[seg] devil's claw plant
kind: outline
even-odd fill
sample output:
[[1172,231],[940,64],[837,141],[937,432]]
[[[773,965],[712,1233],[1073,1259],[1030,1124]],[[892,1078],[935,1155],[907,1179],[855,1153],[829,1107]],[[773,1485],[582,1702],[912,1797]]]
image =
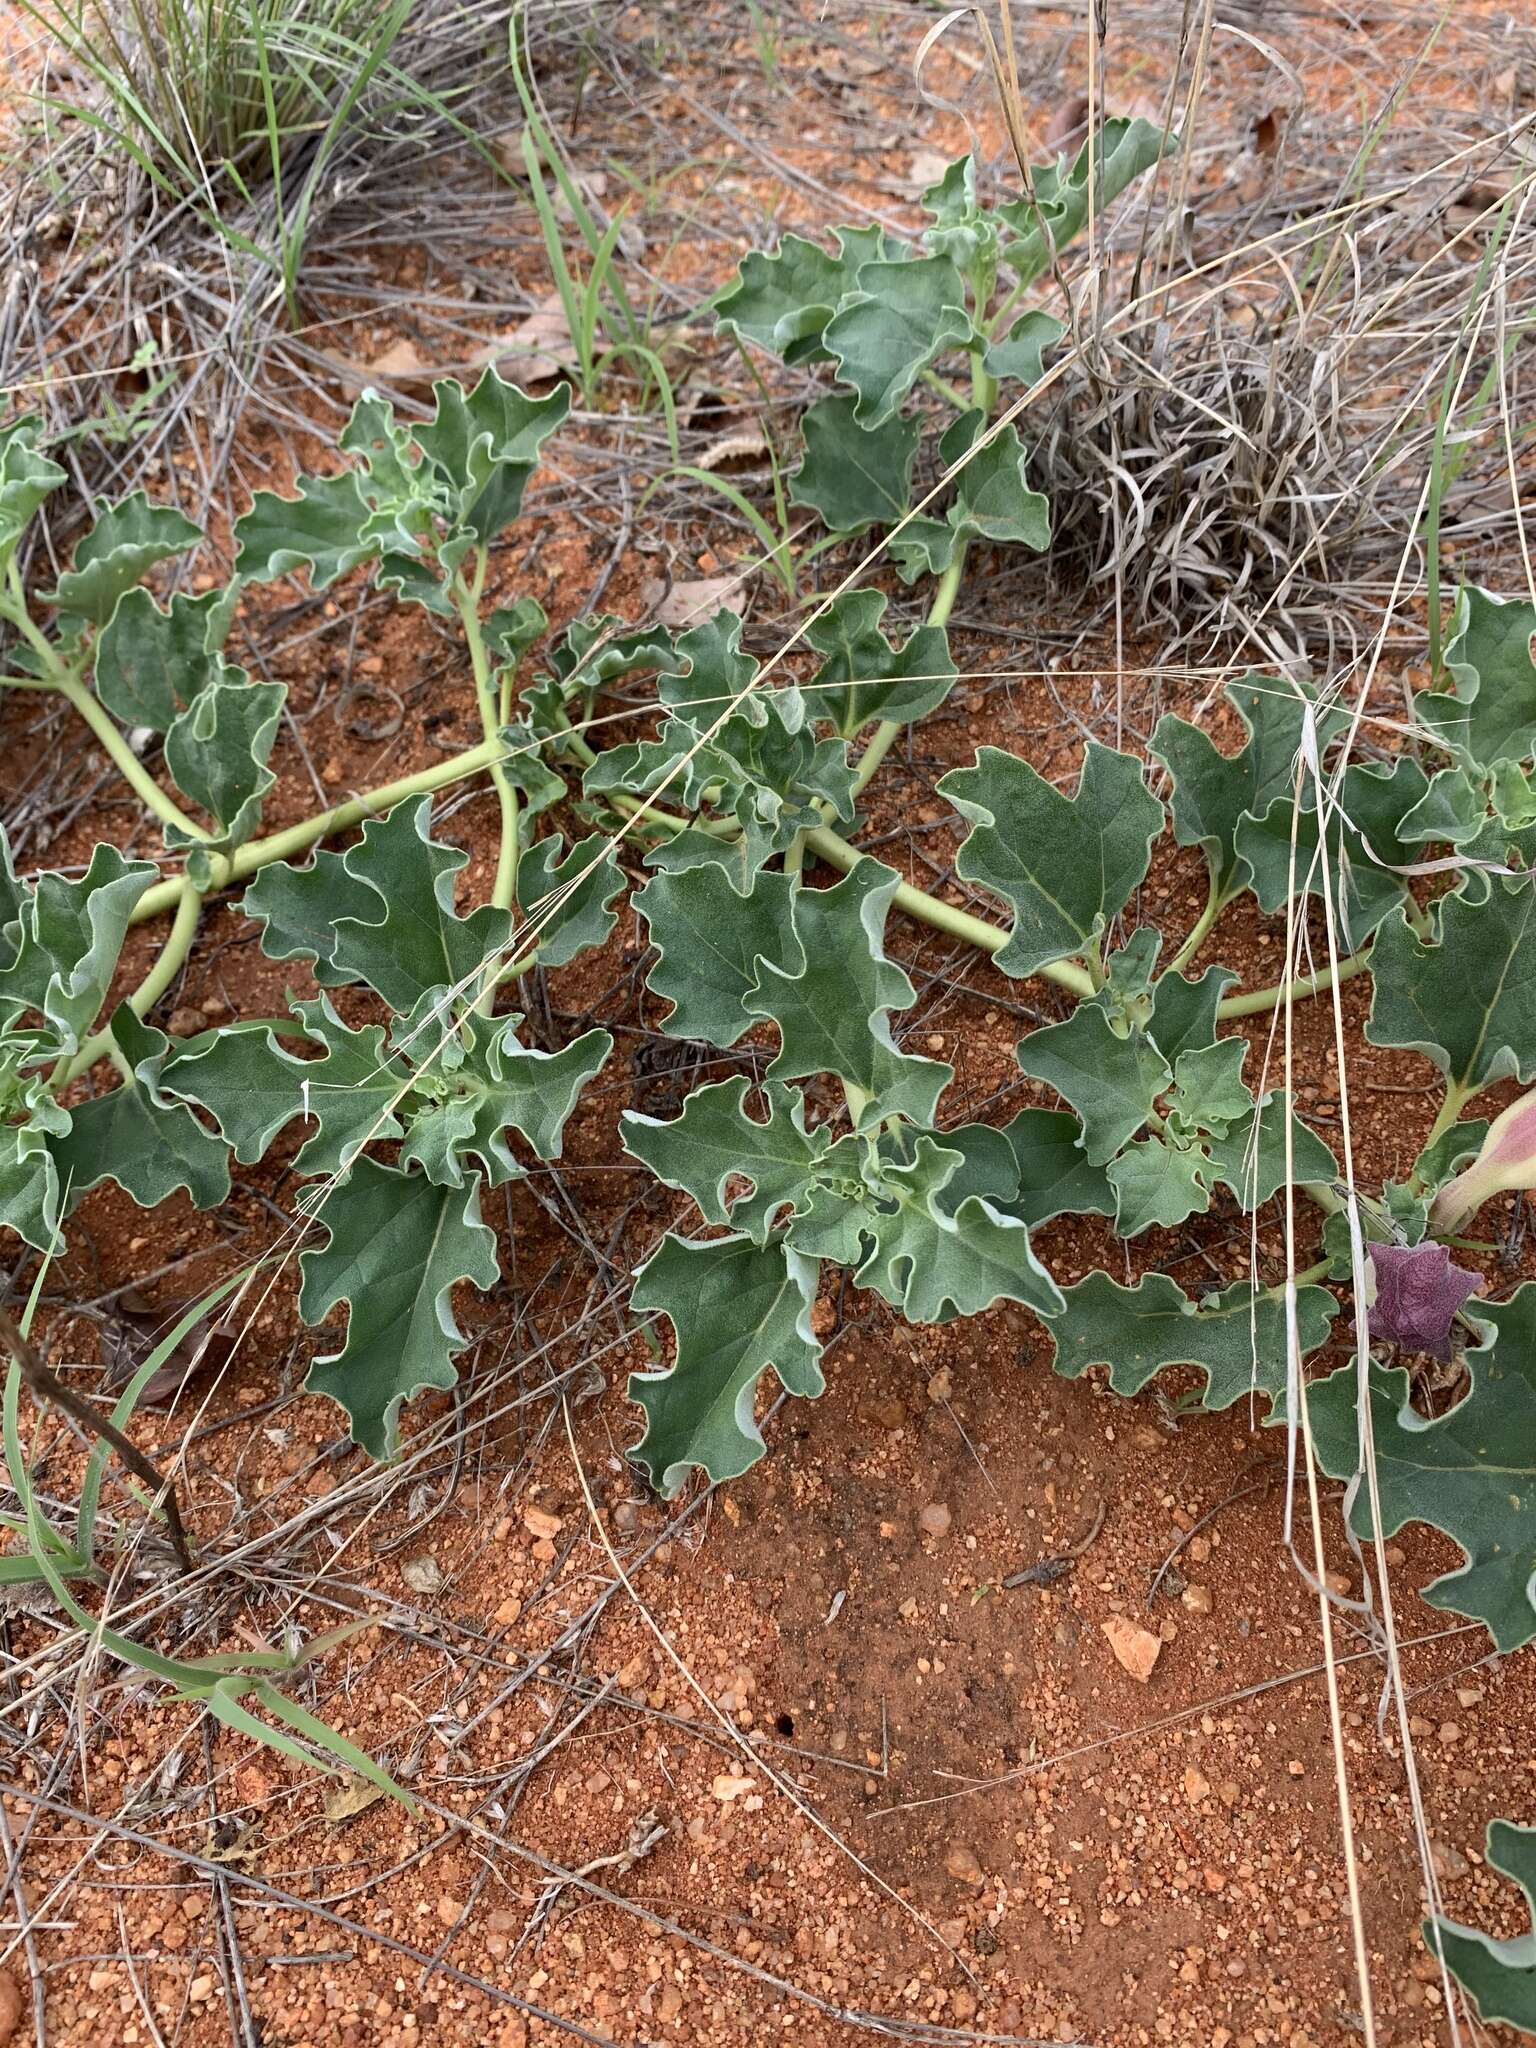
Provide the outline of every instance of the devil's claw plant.
[[[1384,1535],[1417,1518],[1448,1532],[1466,1558],[1425,1592],[1512,1650],[1536,1634],[1536,1285],[1486,1300],[1464,1258],[1489,1200],[1536,1184],[1536,1094],[1462,1120],[1495,1084],[1536,1080],[1535,607],[1468,588],[1457,597],[1442,673],[1416,698],[1413,744],[1386,761],[1356,759],[1356,724],[1329,691],[1257,673],[1227,683],[1235,749],[1173,712],[1150,735],[1150,759],[1090,743],[1070,790],[992,746],[939,782],[960,834],[956,868],[990,916],[930,897],[858,847],[860,797],[900,729],[940,706],[957,676],[946,625],[974,549],[1048,545],[1050,518],[1009,405],[1043,378],[1064,330],[1029,299],[1085,220],[1159,160],[1165,138],[1135,121],[1109,124],[1077,160],[1037,168],[1029,195],[986,208],[968,157],[931,188],[920,244],[866,226],[749,255],[715,306],[723,330],[828,380],[805,412],[791,496],[826,528],[804,556],[878,534],[906,584],[929,585],[925,618],[898,628],[884,593],[842,586],[813,606],[790,662],[758,663],[732,610],[671,633],[607,618],[576,621],[525,675],[546,623],[536,604],[488,605],[488,564],[567,401],[529,398],[489,370],[472,391],[440,383],[431,419],[410,426],[368,394],[342,436],[343,467],[257,499],[237,525],[236,581],[200,596],[149,591],[200,539],[181,515],[136,496],[102,512],[52,589],[24,592],[14,549],[37,505],[63,480],[27,419],[0,430],[0,615],[12,633],[6,685],[66,697],[164,831],[161,861],[98,847],[82,874],[0,875],[0,1220],[41,1253],[55,1249],[70,1206],[105,1179],[152,1207],[177,1189],[216,1205],[230,1174],[297,1140],[300,1312],[313,1325],[345,1306],[346,1334],[316,1357],[310,1384],[344,1404],[359,1442],[388,1456],[404,1399],[454,1378],[456,1285],[497,1286],[499,1258],[480,1195],[559,1152],[566,1122],[613,1049],[600,1028],[550,1052],[522,1040],[514,984],[606,940],[627,886],[644,935],[652,1015],[738,1069],[695,1090],[669,1120],[626,1111],[622,1139],[633,1162],[688,1201],[636,1271],[631,1305],[655,1358],[630,1384],[646,1420],[634,1455],[662,1491],[740,1473],[764,1451],[755,1413],[765,1374],[802,1397],[823,1388],[820,1296],[834,1273],[920,1324],[1016,1302],[1042,1319],[1062,1374],[1102,1367],[1122,1395],[1176,1365],[1197,1370],[1209,1409],[1261,1392],[1284,1423],[1349,1291],[1371,1357],[1317,1377],[1307,1398],[1323,1465],[1354,1475],[1363,1389],[1371,1405]],[[453,759],[263,836],[285,693],[226,657],[243,586],[300,571],[319,589],[351,572],[459,624],[483,739]],[[1274,1083],[1263,1051],[1271,1013],[1368,972],[1370,1042],[1419,1056],[1443,1078],[1443,1104],[1407,1177],[1345,1203],[1333,1151]],[[983,949],[1007,977],[1048,984],[1053,1014],[1017,1046],[1034,1099],[1000,1126],[945,1116],[950,1067],[902,1042],[916,993],[891,944],[909,918]],[[1132,1242],[1219,1209],[1229,1225],[1302,1197],[1322,1214],[1318,1257],[1292,1284],[1190,1295],[1168,1275],[1053,1277],[1031,1236],[1057,1216],[1085,1216]],[[152,1021],[193,946],[204,901],[239,887],[263,950],[314,974],[319,996],[176,1042]],[[1258,915],[1303,917],[1336,964],[1290,984],[1247,990],[1213,952],[1227,909],[1249,896]],[[501,838],[488,902],[456,900],[465,855],[433,838],[430,792],[476,772],[496,787]],[[1170,841],[1204,856],[1207,904],[1176,949],[1134,912]],[[603,750],[592,745],[605,690],[652,676],[657,716]],[[1462,1395],[1433,1417],[1416,1406],[1412,1364],[1421,1353],[1461,1364]],[[108,1005],[131,927],[170,917],[169,931],[124,1000]],[[1444,1927],[1445,1952],[1471,1975],[1469,1936]],[[583,827],[574,845],[546,826],[562,805]],[[1352,1495],[1357,1532],[1372,1535],[1365,1487]],[[1489,1951],[1480,1986],[1516,1967]]]

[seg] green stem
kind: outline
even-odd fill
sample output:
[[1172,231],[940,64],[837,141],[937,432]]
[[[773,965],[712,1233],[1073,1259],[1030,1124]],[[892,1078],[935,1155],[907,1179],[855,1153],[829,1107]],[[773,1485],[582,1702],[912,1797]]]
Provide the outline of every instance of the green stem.
[[1258,1015],[1277,1008],[1287,999],[1300,1000],[1312,997],[1356,976],[1369,968],[1370,954],[1368,949],[1339,961],[1336,969],[1329,969],[1280,984],[1228,997],[1219,1004],[1216,1014],[1219,1021]]
[[1458,1119],[1463,1108],[1480,1091],[1477,1087],[1464,1085],[1453,1080],[1448,1080],[1444,1099],[1425,1142],[1424,1149],[1435,1143]]
[[[964,542],[939,580],[926,620],[927,625],[942,627],[948,623],[962,582],[967,546]],[[902,727],[901,722],[881,720],[856,767],[852,791],[855,799],[861,794],[883,761]]]
[[[143,1019],[174,983],[192,949],[201,916],[204,897],[184,879],[172,927],[153,967],[126,1001],[136,1016]],[[56,1091],[90,1068],[99,1058],[116,1055],[116,1041],[107,1027],[85,1040],[76,1054],[54,1074],[51,1084]]]
[[[499,740],[486,742],[429,767],[380,786],[274,834],[247,842],[218,864],[214,887],[223,889],[249,877],[268,864],[297,855],[328,836],[347,830],[413,795],[429,793],[492,766],[504,751]],[[138,902],[129,922],[136,924],[154,918],[179,905],[183,888],[183,879],[178,875],[151,887]]]
[[1184,941],[1169,961],[1165,972],[1174,972],[1182,969],[1198,952],[1229,899],[1220,889],[1216,876],[1212,874],[1209,880],[1207,903]]
[[488,563],[488,550],[483,547],[476,549],[473,582],[466,583],[462,571],[454,578],[453,597],[462,623],[472,666],[485,743],[493,750],[487,765],[498,797],[501,823],[500,845],[491,899],[493,905],[510,912],[515,905],[518,855],[518,797],[501,757],[498,708],[492,682],[489,656],[479,621],[479,604],[484,588]]
[[[936,929],[995,955],[1005,947],[1011,934],[967,912],[944,903],[905,882],[894,891],[894,905]],[[806,848],[846,873],[863,857],[860,850],[827,828],[814,828],[805,834]],[[1085,969],[1066,961],[1045,964],[1038,973],[1082,999],[1092,995],[1095,987]]]
[[212,836],[188,816],[154,781],[98,700],[79,680],[63,671],[56,678],[53,684],[83,719],[119,771],[145,805],[158,819],[194,840],[206,841]]

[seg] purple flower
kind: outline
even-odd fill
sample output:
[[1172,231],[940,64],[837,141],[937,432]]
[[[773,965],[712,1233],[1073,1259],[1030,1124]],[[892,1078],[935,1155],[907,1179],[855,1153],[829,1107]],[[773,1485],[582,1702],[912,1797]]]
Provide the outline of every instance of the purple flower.
[[1481,1284],[1481,1275],[1452,1264],[1448,1249],[1441,1243],[1425,1242],[1413,1247],[1374,1244],[1368,1247],[1376,1283],[1375,1299],[1369,1308],[1369,1332],[1373,1341],[1389,1340],[1449,1363],[1452,1355],[1451,1332],[1456,1313]]

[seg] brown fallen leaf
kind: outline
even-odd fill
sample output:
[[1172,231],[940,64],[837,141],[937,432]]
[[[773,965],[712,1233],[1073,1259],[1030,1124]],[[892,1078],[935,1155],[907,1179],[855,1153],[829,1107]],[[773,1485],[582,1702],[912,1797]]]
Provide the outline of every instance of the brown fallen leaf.
[[733,575],[674,582],[657,604],[654,615],[657,623],[669,627],[683,627],[697,624],[709,618],[724,605],[732,605],[739,610],[741,603],[741,578]]
[[354,1774],[346,1774],[326,1797],[324,1804],[324,1817],[332,1826],[340,1826],[356,1817],[387,1796],[382,1789],[365,1778]]
[[1122,1614],[1112,1614],[1100,1624],[1118,1663],[1139,1683],[1148,1684],[1162,1648],[1161,1638],[1155,1633],[1138,1625]]
[[368,378],[382,378],[397,382],[418,382],[429,379],[437,373],[433,366],[425,361],[415,343],[405,337],[399,337],[377,356],[358,366]]
[[556,292],[538,303],[525,319],[507,333],[495,339],[485,351],[482,359],[493,363],[501,375],[526,386],[542,382],[550,382],[568,374],[575,363],[575,352],[563,303]]

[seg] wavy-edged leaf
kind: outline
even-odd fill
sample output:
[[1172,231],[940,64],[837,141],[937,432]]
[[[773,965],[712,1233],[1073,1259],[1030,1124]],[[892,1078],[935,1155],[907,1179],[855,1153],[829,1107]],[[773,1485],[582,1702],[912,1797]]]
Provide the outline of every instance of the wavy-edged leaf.
[[16,956],[0,987],[0,1024],[35,1010],[52,1028],[54,1046],[59,1053],[74,1053],[104,1002],[133,909],[159,872],[152,863],[126,860],[114,846],[97,843],[84,876],[70,878],[54,871],[41,874],[21,905]]
[[[1388,767],[1354,765],[1343,775],[1339,807],[1328,809],[1326,864],[1347,949],[1358,947],[1404,899],[1407,879],[1395,870],[1419,860],[1420,849],[1403,837],[1402,827],[1422,802],[1428,781],[1417,762],[1403,755]],[[1275,798],[1261,816],[1244,815],[1236,831],[1236,850],[1250,872],[1250,885],[1265,912],[1283,911],[1291,893],[1294,843],[1295,894],[1323,896],[1326,884],[1315,791],[1293,821],[1294,801],[1289,795]]]
[[451,379],[434,384],[435,418],[414,429],[414,439],[449,489],[451,500],[450,521],[480,544],[487,545],[519,514],[526,487],[539,461],[543,444],[569,414],[570,386],[562,382],[543,398],[534,398],[500,376],[494,365],[488,365],[471,391]]
[[40,414],[28,414],[8,422],[0,431],[0,574],[4,570],[33,516],[49,494],[67,481],[67,472],[38,451],[37,444],[43,425]]
[[454,1385],[453,1359],[468,1341],[453,1318],[450,1292],[463,1279],[485,1292],[500,1278],[494,1235],[481,1219],[478,1175],[469,1175],[463,1188],[438,1188],[420,1174],[404,1172],[362,1157],[341,1184],[320,1183],[328,1192],[316,1215],[328,1242],[301,1253],[300,1313],[315,1326],[344,1301],[350,1306],[345,1340],[339,1350],[315,1357],[306,1386],[337,1401],[348,1412],[352,1436],[376,1458],[392,1457],[397,1447],[397,1417],[402,1403],[421,1390]]
[[757,985],[760,958],[792,972],[805,963],[792,916],[793,882],[785,874],[757,872],[748,887],[739,891],[727,869],[709,863],[655,875],[632,899],[660,956],[648,972],[648,987],[673,1005],[666,1027],[673,1038],[700,1038],[723,1049],[737,1044],[757,1019],[745,1002]]
[[1373,1001],[1365,1029],[1371,1044],[1411,1048],[1424,1054],[1462,1089],[1470,1093],[1508,1075],[1528,1082],[1536,1073],[1536,887],[1529,882],[1512,887],[1495,883],[1480,903],[1458,893],[1440,899],[1437,936],[1426,944],[1399,913],[1381,926],[1372,949]]
[[[575,843],[562,857],[564,842],[558,833],[544,836],[526,850],[519,862],[517,880],[518,898],[525,920],[536,927],[540,963],[547,967],[564,966],[585,952],[604,943],[618,919],[612,906],[623,891],[624,881],[607,834],[594,833]],[[571,883],[573,892],[554,905],[548,898]]]
[[1456,694],[1420,692],[1413,703],[1416,720],[1457,754],[1461,762],[1488,770],[1499,762],[1527,760],[1536,748],[1536,666],[1531,641],[1536,629],[1536,606],[1526,598],[1502,599],[1476,586],[1465,586],[1457,594],[1445,656],[1446,666],[1456,682]]
[[258,1162],[289,1123],[302,1117],[317,1126],[294,1161],[300,1173],[336,1173],[348,1167],[370,1139],[394,1139],[403,1133],[396,1107],[410,1078],[409,1069],[386,1049],[384,1027],[373,1023],[354,1030],[338,1017],[326,996],[294,1006],[310,1044],[323,1048],[322,1058],[308,1058],[291,1050],[271,1031],[225,1030],[170,1062],[161,1082],[166,1093],[208,1110],[241,1163]]
[[1071,1112],[1028,1108],[1000,1128],[983,1125],[965,1125],[940,1134],[943,1145],[962,1151],[966,1161],[938,1197],[948,1207],[956,1192],[983,1194],[1002,1215],[1014,1217],[1033,1228],[1063,1214],[1113,1215],[1116,1201],[1104,1167],[1090,1163],[1080,1144],[1082,1125]]
[[237,543],[236,574],[245,582],[266,582],[307,567],[313,589],[322,589],[379,552],[376,540],[365,532],[370,510],[355,471],[345,470],[327,477],[301,476],[296,497],[288,498],[269,491],[256,491],[250,508],[234,525]]
[[1099,1004],[1085,1001],[1064,1022],[1035,1029],[1020,1042],[1016,1056],[1022,1071],[1048,1083],[1076,1110],[1083,1126],[1082,1144],[1087,1161],[1103,1166],[1145,1126],[1159,1096],[1170,1086],[1173,1073],[1159,1051],[1143,1033],[1117,1034]]
[[1431,1953],[1441,1957],[1486,2024],[1504,2023],[1536,2035],[1536,1830],[1495,1817],[1488,1825],[1485,1842],[1486,1863],[1521,1887],[1534,1926],[1527,1932],[1504,1941],[1438,1914],[1423,1922],[1424,1940]]
[[[1167,712],[1153,732],[1149,750],[1167,767],[1173,784],[1170,800],[1175,836],[1180,845],[1202,847],[1217,894],[1229,897],[1249,881],[1251,870],[1236,846],[1237,827],[1246,814],[1264,815],[1275,801],[1290,792],[1309,707],[1304,693],[1282,680],[1253,673],[1226,683],[1223,692],[1236,710],[1248,737],[1232,756],[1221,753],[1203,728]],[[1340,712],[1313,713],[1320,750],[1346,722]]]
[[260,870],[241,900],[243,913],[261,926],[259,940],[262,952],[275,961],[301,959],[312,962],[316,980],[327,986],[343,986],[354,977],[337,969],[332,958],[337,926],[344,917],[366,920],[378,916],[378,894],[349,871],[344,855],[318,849],[304,868],[275,862]]
[[631,1375],[628,1393],[646,1411],[646,1432],[630,1454],[664,1495],[676,1494],[695,1465],[716,1482],[744,1472],[762,1456],[765,1448],[752,1411],[761,1374],[772,1368],[787,1392],[813,1398],[823,1391],[819,1344],[809,1321],[817,1284],[817,1264],[776,1239],[761,1247],[744,1235],[699,1243],[668,1235],[636,1276],[630,1304],[635,1311],[664,1313],[675,1332],[676,1358],[671,1369]]
[[878,427],[890,416],[924,369],[948,349],[969,345],[973,331],[960,271],[946,256],[871,262],[859,266],[855,290],[822,329],[821,343],[838,364],[838,377],[856,391],[855,420],[861,427]]
[[815,402],[803,414],[804,460],[790,478],[790,501],[814,509],[831,532],[854,535],[875,525],[893,526],[905,515],[911,500],[911,475],[921,432],[920,422],[893,412],[880,426],[863,426],[856,417],[856,400],[834,393]]
[[854,1117],[858,1129],[898,1112],[918,1123],[931,1122],[939,1095],[954,1073],[950,1065],[899,1051],[890,1034],[889,1011],[909,1008],[916,994],[906,972],[887,958],[883,945],[884,924],[901,877],[882,864],[865,858],[831,889],[802,890],[794,900],[794,931],[803,959],[787,970],[767,957],[759,960],[756,988],[743,999],[748,1015],[771,1018],[780,1030],[780,1050],[768,1072],[782,1081],[830,1072],[868,1098]]
[[164,610],[146,588],[127,590],[95,642],[94,681],[99,700],[123,723],[165,733],[223,669],[219,654],[227,634],[238,583],[197,596],[175,592]]
[[824,658],[806,691],[811,717],[831,721],[841,735],[851,738],[870,721],[914,722],[936,708],[950,692],[957,674],[943,626],[922,625],[914,629],[898,651],[880,628],[888,601],[883,592],[859,589],[834,597],[823,614],[807,624],[803,638]]
[[969,153],[950,162],[941,176],[922,193],[922,203],[934,224],[923,231],[923,246],[932,253],[949,257],[963,270],[970,271],[979,263],[995,269],[998,233],[997,221],[977,204],[975,158]]
[[[1465,1353],[1470,1388],[1449,1412],[1431,1420],[1413,1406],[1408,1372],[1371,1365],[1370,1396],[1383,1537],[1393,1536],[1410,1520],[1429,1523],[1455,1541],[1467,1557],[1464,1566],[1433,1581],[1420,1595],[1430,1605],[1484,1622],[1501,1652],[1510,1652],[1536,1638],[1536,1283],[1525,1283],[1506,1302],[1478,1303],[1472,1312],[1486,1334]],[[1357,1370],[1352,1363],[1312,1387],[1308,1395],[1319,1462],[1332,1477],[1352,1478],[1357,1464]],[[1357,1535],[1373,1535],[1370,1491],[1362,1486],[1355,1497],[1351,1520]]]
[[167,1098],[160,1077],[172,1044],[164,1033],[140,1020],[125,1002],[114,1012],[109,1029],[129,1065],[131,1077],[107,1094],[76,1104],[68,1113],[68,1130],[53,1139],[52,1149],[61,1185],[69,1187],[71,1207],[86,1191],[109,1179],[124,1188],[141,1208],[153,1208],[183,1187],[200,1210],[217,1206],[229,1194],[228,1145],[202,1127],[184,1103]]
[[844,257],[833,255],[800,235],[784,235],[773,252],[749,252],[739,264],[736,282],[715,301],[716,326],[794,363],[825,356],[821,335],[853,277]]
[[44,1075],[0,1074],[9,1098],[7,1118],[0,1122],[0,1227],[9,1228],[35,1249],[47,1253],[59,1244],[62,1186],[55,1162],[54,1147],[68,1134],[71,1118],[53,1097]]
[[43,601],[100,625],[109,620],[120,597],[156,563],[187,551],[203,539],[202,531],[173,507],[153,504],[142,489],[107,507],[76,546],[71,569],[61,574],[56,589],[44,594]]
[[951,1212],[941,1201],[947,1185],[964,1164],[962,1154],[931,1133],[917,1133],[910,1161],[884,1164],[877,1201],[861,1220],[874,1240],[856,1275],[859,1285],[874,1289],[913,1323],[933,1323],[977,1313],[1001,1299],[1018,1300],[1045,1317],[1061,1312],[1062,1294],[1031,1248],[1026,1224],[1002,1213],[982,1194],[968,1194]]
[[[287,697],[286,682],[253,682],[245,671],[218,660],[215,673],[188,708],[177,716],[165,738],[165,760],[179,790],[209,814],[218,826],[218,845],[235,848],[255,833],[264,800],[277,781],[268,764]],[[175,844],[185,839],[172,828],[166,836]]]
[[315,950],[317,977],[331,985],[358,980],[375,989],[396,1012],[410,1012],[428,991],[449,987],[471,991],[476,970],[506,946],[512,923],[506,912],[487,904],[460,918],[453,907],[453,878],[468,860],[467,852],[432,839],[430,797],[405,801],[364,824],[361,841],[339,856],[318,856],[308,870],[289,870],[281,880],[268,880],[275,870],[265,870],[246,894],[247,914],[267,920],[262,948],[278,958],[301,957]]
[[983,366],[996,380],[1013,379],[1032,387],[1044,374],[1043,353],[1058,343],[1067,331],[1063,323],[1036,309],[1025,313],[1012,325],[1006,336],[988,344],[983,354]]
[[[1241,1282],[1199,1303],[1185,1294],[1166,1273],[1148,1273],[1133,1287],[1123,1287],[1101,1271],[1064,1290],[1065,1310],[1045,1326],[1054,1344],[1054,1369],[1071,1380],[1093,1366],[1109,1366],[1113,1391],[1126,1396],[1140,1393],[1163,1368],[1188,1365],[1204,1372],[1203,1403],[1211,1411],[1226,1409],[1254,1390],[1283,1400],[1288,1374],[1283,1301]],[[1338,1304],[1326,1289],[1310,1285],[1297,1290],[1296,1311],[1300,1351],[1303,1358],[1326,1343]]]
[[[507,1142],[507,1133],[515,1129],[543,1160],[559,1157],[565,1125],[584,1086],[598,1073],[612,1048],[612,1037],[604,1030],[592,1029],[551,1055],[522,1045],[516,1034],[522,1017],[514,1013],[473,1024],[473,1047],[447,1080],[441,1097],[413,1112],[410,1131],[400,1155],[402,1165],[417,1161],[433,1182],[455,1188],[464,1183],[466,1161],[477,1156],[485,1167],[488,1185],[497,1186],[523,1175],[524,1169]],[[421,1057],[430,1056],[437,1039],[426,1037]]]
[[[1049,546],[1051,530],[1049,500],[1029,484],[1025,450],[1013,424],[1001,428],[955,476],[953,498],[943,519],[920,514],[891,536],[888,549],[902,577],[910,583],[923,574],[940,574],[951,567],[964,544],[974,538],[1024,545],[1039,553]],[[983,425],[981,413],[969,412],[952,424],[940,441],[940,457],[948,465],[959,461],[971,447]]]
[[[814,1188],[834,1172],[857,1180],[859,1148],[848,1137],[835,1142],[825,1126],[806,1130],[804,1097],[797,1091],[769,1081],[764,1088],[768,1117],[760,1120],[748,1114],[744,1103],[751,1083],[744,1075],[693,1090],[676,1119],[660,1120],[627,1110],[621,1117],[625,1150],[645,1164],[661,1181],[690,1195],[707,1223],[730,1226],[762,1246],[782,1209],[801,1210]],[[727,1186],[737,1175],[751,1183],[750,1191],[727,1197]]]
[[1021,978],[1056,960],[1096,951],[1103,931],[1147,874],[1152,845],[1163,824],[1163,808],[1147,788],[1142,765],[1131,756],[1089,742],[1076,792],[1070,798],[1055,789],[1025,760],[990,747],[979,748],[975,766],[952,771],[937,786],[973,826],[956,857],[960,875],[983,886],[1014,908],[1014,928],[996,963],[1007,973]]
[[997,212],[1018,237],[1004,247],[1003,255],[1023,286],[1033,282],[1087,225],[1090,196],[1090,163],[1093,171],[1092,199],[1099,216],[1137,178],[1177,146],[1172,137],[1143,118],[1105,120],[1097,136],[1084,143],[1069,169],[1063,159],[1033,169],[1030,195],[998,206]]

